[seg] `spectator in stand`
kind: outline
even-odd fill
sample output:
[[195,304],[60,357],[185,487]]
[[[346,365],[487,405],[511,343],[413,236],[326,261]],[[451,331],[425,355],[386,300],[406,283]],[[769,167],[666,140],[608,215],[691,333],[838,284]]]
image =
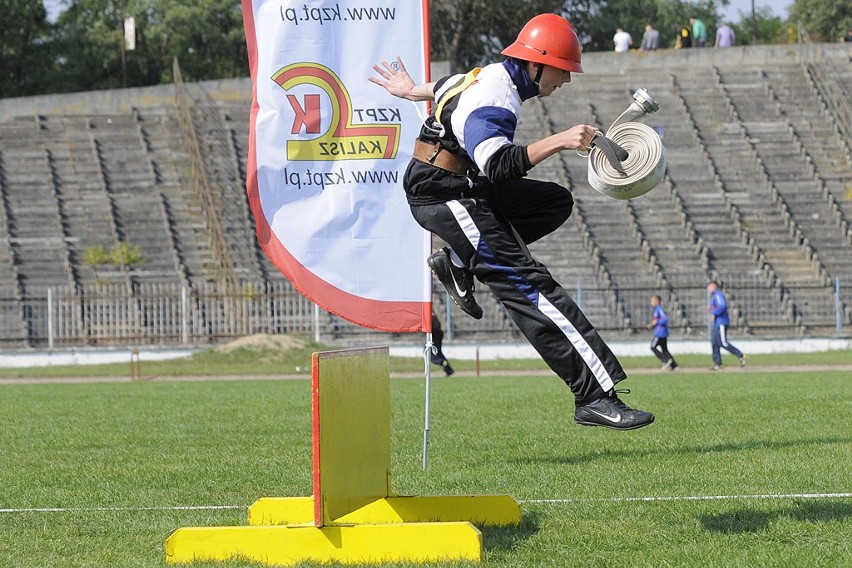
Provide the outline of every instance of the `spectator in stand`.
[[675,49],[688,48],[692,48],[692,33],[689,27],[677,25],[675,27],[676,32]]
[[852,43],[852,29],[848,30],[847,29],[846,35],[840,38],[840,41],[846,43]]
[[640,51],[655,50],[659,49],[660,45],[660,33],[649,23],[645,25],[645,29],[640,47]]
[[727,22],[722,22],[722,23],[716,32],[716,36],[715,47],[719,48],[730,47],[735,44],[735,34],[733,30]]
[[695,17],[691,17],[690,22],[692,29],[693,42],[695,47],[702,48],[706,46],[707,36],[707,31],[706,26],[703,21]]
[[621,53],[629,51],[631,45],[633,45],[633,41],[631,35],[619,27],[613,37],[615,48],[615,52]]
[[714,367],[710,370],[719,371],[722,365],[721,347],[738,357],[741,367],[746,366],[746,358],[741,351],[727,340],[727,329],[730,323],[727,303],[725,295],[719,288],[717,282],[711,281],[707,287],[709,298],[709,305],[707,310],[713,322],[713,328],[711,342]]

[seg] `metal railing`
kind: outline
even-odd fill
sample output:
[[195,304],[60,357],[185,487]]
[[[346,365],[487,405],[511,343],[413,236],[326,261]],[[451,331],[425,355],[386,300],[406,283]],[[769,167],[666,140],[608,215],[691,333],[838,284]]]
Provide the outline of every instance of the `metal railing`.
[[211,246],[218,263],[218,277],[226,290],[236,290],[237,284],[224,233],[217,212],[217,206],[211,190],[211,181],[205,169],[197,136],[194,129],[190,105],[191,101],[186,92],[176,57],[173,61],[173,71],[175,83],[176,101],[181,129],[190,157],[193,187],[201,203],[210,237]]
[[[0,288],[0,346],[38,348],[145,345],[197,345],[218,343],[253,334],[293,334],[352,344],[393,341],[404,337],[360,327],[321,309],[295,291],[289,282],[256,283],[245,281],[233,292],[213,283],[190,288],[178,282],[135,284],[133,291],[122,285],[66,286],[27,290],[23,296]],[[720,279],[729,300],[733,324],[742,333],[765,336],[840,335],[848,333],[852,320],[852,274],[836,278],[831,287],[788,286],[794,297],[809,294],[810,300],[798,307],[804,325],[790,323],[775,290],[761,278],[732,274]],[[706,281],[700,277],[678,280],[673,286],[690,313],[691,327],[682,326],[664,290],[622,282],[617,292],[629,305],[638,306],[630,328],[614,313],[596,312],[589,308],[604,305],[614,291],[591,282],[578,281],[569,291],[597,328],[611,335],[642,335],[651,316],[650,295],[661,294],[675,335],[700,337],[706,334]],[[486,313],[480,321],[467,317],[446,299],[443,288],[434,291],[434,310],[452,339],[464,341],[524,341],[500,304],[482,301]]]
[[806,74],[810,77],[828,111],[832,118],[841,140],[845,147],[847,155],[852,160],[852,149],[849,144],[852,139],[852,98],[845,84],[837,79],[840,75],[831,60],[826,54],[824,45],[812,43],[807,31],[802,24],[798,22],[798,55],[800,63],[805,69]]

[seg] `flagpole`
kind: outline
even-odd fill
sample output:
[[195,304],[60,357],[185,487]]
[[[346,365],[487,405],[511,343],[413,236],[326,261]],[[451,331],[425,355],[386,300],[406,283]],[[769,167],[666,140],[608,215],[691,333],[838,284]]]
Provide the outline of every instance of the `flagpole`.
[[424,350],[425,378],[426,379],[425,398],[423,447],[422,468],[425,472],[428,466],[428,447],[430,428],[430,403],[431,381],[431,355],[435,348],[432,342],[432,332],[426,333],[426,342]]

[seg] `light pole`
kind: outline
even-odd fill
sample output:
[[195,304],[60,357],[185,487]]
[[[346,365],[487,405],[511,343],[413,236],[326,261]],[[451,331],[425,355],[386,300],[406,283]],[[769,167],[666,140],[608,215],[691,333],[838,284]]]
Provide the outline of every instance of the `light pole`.
[[757,33],[755,5],[755,0],[751,0],[752,24],[752,43],[753,45],[757,43]]

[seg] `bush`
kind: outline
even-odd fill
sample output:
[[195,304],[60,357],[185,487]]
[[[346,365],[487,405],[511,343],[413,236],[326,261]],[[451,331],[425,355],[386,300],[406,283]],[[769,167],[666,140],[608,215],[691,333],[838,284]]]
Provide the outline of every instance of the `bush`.
[[111,263],[110,262],[110,256],[105,247],[101,245],[97,245],[86,248],[84,255],[84,263],[92,267]]
[[84,262],[88,265],[94,267],[105,265],[124,266],[132,267],[144,264],[144,259],[139,245],[131,245],[126,242],[119,242],[113,248],[109,253],[103,245],[96,245],[88,247],[84,254]]
[[114,246],[111,255],[112,264],[119,266],[123,265],[131,267],[143,264],[145,262],[139,245],[131,245],[125,241],[119,243]]

